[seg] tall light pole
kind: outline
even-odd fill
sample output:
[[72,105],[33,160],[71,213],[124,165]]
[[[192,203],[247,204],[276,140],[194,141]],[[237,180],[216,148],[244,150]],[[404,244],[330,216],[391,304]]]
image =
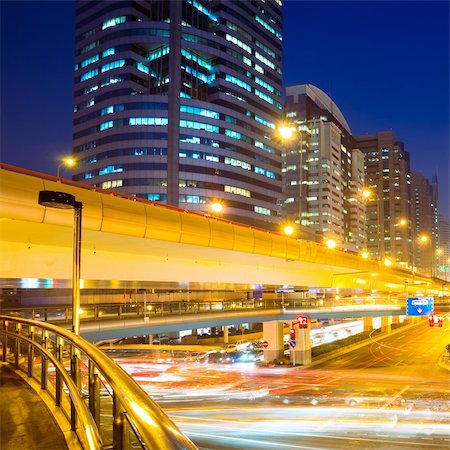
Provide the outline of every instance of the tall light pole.
[[377,232],[379,260],[383,260],[384,256],[384,232],[383,235],[383,243],[381,239],[382,235],[381,230],[380,206],[380,201],[379,196],[375,193],[368,189],[364,189],[362,193],[363,198],[369,201],[373,199],[378,203],[376,203],[377,209]]
[[301,131],[297,128],[287,125],[283,125],[277,128],[280,136],[283,140],[288,140],[292,139],[296,132],[299,136],[298,149],[299,147],[299,187],[298,210],[298,220],[300,228],[302,224],[302,200],[303,196],[302,183],[303,161],[303,136]]
[[412,265],[413,279],[414,279],[416,268],[415,260],[417,247],[420,244],[424,244],[428,242],[429,238],[427,234],[422,234],[420,235],[414,239],[412,247]]
[[72,167],[76,165],[76,161],[74,158],[70,157],[67,157],[63,158],[59,165],[57,167],[57,178],[61,177],[60,176],[60,170],[62,166]]
[[74,209],[74,224],[73,247],[73,265],[72,288],[72,332],[78,336],[80,333],[80,283],[81,251],[82,210],[83,204],[76,200],[74,195],[62,192],[52,191],[39,191],[39,204],[46,207],[61,209]]

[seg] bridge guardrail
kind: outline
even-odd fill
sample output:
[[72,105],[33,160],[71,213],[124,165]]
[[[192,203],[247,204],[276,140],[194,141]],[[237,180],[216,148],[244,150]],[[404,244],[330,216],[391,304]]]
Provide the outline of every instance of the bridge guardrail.
[[[144,304],[140,302],[104,304],[85,304],[81,306],[82,311],[80,315],[81,322],[86,321],[114,320],[125,318],[149,318],[190,314],[214,313],[252,310],[287,309],[329,308],[334,307],[382,305],[392,305],[396,303],[390,299],[380,300],[353,299],[349,301],[340,301],[316,299],[291,299],[287,300],[274,299],[270,300],[250,300],[228,301],[194,302],[181,301],[173,302],[155,302]],[[39,306],[37,307],[25,307],[6,309],[1,309],[0,314],[6,314],[39,321],[47,321],[60,324],[71,324],[71,306]],[[436,306],[447,304],[447,303],[434,302]]]
[[60,327],[50,324],[16,317],[0,315],[0,333],[2,348],[2,360],[11,364],[39,382],[42,389],[47,391],[71,425],[71,430],[75,432],[83,449],[111,449],[124,450],[135,448],[166,450],[193,450],[197,447],[185,436],[159,407],[125,371],[100,350],[80,337]]

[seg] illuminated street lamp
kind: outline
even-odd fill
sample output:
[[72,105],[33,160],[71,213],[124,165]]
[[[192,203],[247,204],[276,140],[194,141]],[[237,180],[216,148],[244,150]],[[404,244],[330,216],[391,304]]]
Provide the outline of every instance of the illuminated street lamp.
[[370,201],[375,200],[377,208],[377,231],[378,247],[379,259],[383,259],[384,253],[384,242],[385,241],[381,242],[382,237],[384,238],[384,232],[382,236],[381,229],[380,206],[380,200],[378,195],[372,191],[366,188],[362,192],[362,196],[366,201]]
[[214,201],[210,206],[211,211],[216,214],[220,214],[223,210],[223,204],[217,201]]
[[[429,239],[428,235],[424,233],[422,233],[413,241],[412,250],[412,268],[413,276],[415,273],[417,268],[416,267],[416,260],[415,262],[416,257],[416,253],[418,244],[424,244],[428,243]],[[431,270],[432,272],[432,267]]]
[[61,177],[60,176],[60,170],[62,166],[71,167],[75,166],[76,165],[76,161],[74,158],[70,157],[64,157],[61,162],[57,167],[57,178]]
[[392,261],[388,258],[385,258],[383,262],[386,267],[390,267],[392,265]]
[[298,128],[294,127],[284,124],[278,127],[278,132],[281,138],[287,141],[293,139],[296,133],[298,133],[299,139],[298,145],[299,149],[299,187],[298,210],[298,222],[301,227],[302,223],[302,200],[303,192],[302,188],[303,156],[303,137],[302,133]]
[[364,259],[368,259],[370,255],[368,251],[367,250],[363,250],[361,253],[361,257]]
[[325,243],[325,244],[329,249],[333,249],[336,248],[337,244],[337,242],[333,239],[327,239]]
[[76,200],[74,195],[62,192],[49,191],[45,190],[39,192],[39,197],[38,201],[40,205],[53,208],[62,209],[74,209],[74,228],[73,251],[73,266],[72,289],[72,332],[78,336],[80,333],[80,277],[81,255],[81,245],[82,203]]
[[286,224],[283,228],[283,233],[289,236],[293,234],[295,230],[294,226],[293,226],[290,224]]

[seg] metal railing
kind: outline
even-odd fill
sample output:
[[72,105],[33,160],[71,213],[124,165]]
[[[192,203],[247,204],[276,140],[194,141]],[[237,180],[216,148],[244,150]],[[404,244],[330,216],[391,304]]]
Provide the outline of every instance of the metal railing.
[[[242,311],[284,309],[322,309],[344,306],[351,306],[355,307],[373,305],[400,305],[400,301],[389,299],[356,299],[352,298],[339,301],[332,299],[278,299],[221,301],[201,302],[183,301],[169,302],[171,301],[146,303],[136,301],[124,303],[100,304],[83,304],[80,316],[81,322],[88,322],[105,320],[151,318],[208,313],[226,313]],[[1,309],[0,313],[40,321],[47,321],[58,324],[71,324],[71,306],[35,306],[6,309]]]
[[111,449],[124,450],[136,448],[166,450],[196,449],[195,445],[186,437],[159,407],[126,372],[99,349],[73,333],[54,325],[21,318],[0,315],[0,332],[3,362],[8,362],[40,383],[41,388],[49,394],[71,425],[71,430],[75,432],[83,449]]

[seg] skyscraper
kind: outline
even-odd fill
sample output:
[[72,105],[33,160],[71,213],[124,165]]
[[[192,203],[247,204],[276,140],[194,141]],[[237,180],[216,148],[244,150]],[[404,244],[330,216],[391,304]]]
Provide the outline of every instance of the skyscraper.
[[219,0],[141,1],[77,1],[76,17],[73,152],[79,162],[73,179],[107,189],[112,189],[147,199],[195,210],[206,211],[216,200],[223,204],[225,218],[259,226],[273,227],[279,220],[277,202],[281,195],[281,165],[279,144],[273,139],[275,125],[281,116],[281,63],[282,45],[281,0],[243,2]]
[[356,136],[356,147],[363,151],[365,160],[366,185],[373,194],[367,201],[368,243],[368,249],[380,259],[387,257],[407,265],[410,259],[410,233],[411,229],[410,212],[410,161],[409,154],[404,148],[403,142],[398,141],[393,131],[385,131],[370,135]]
[[339,247],[354,251],[366,247],[365,205],[361,198],[364,185],[364,157],[361,151],[354,148],[350,127],[339,109],[329,96],[313,85],[304,84],[287,87],[285,107],[286,121],[296,125],[299,131],[299,140],[293,144],[285,143],[283,151],[283,179],[284,191],[283,216],[287,219],[293,220],[300,215],[302,225],[315,231],[317,241],[332,238],[337,240]]

